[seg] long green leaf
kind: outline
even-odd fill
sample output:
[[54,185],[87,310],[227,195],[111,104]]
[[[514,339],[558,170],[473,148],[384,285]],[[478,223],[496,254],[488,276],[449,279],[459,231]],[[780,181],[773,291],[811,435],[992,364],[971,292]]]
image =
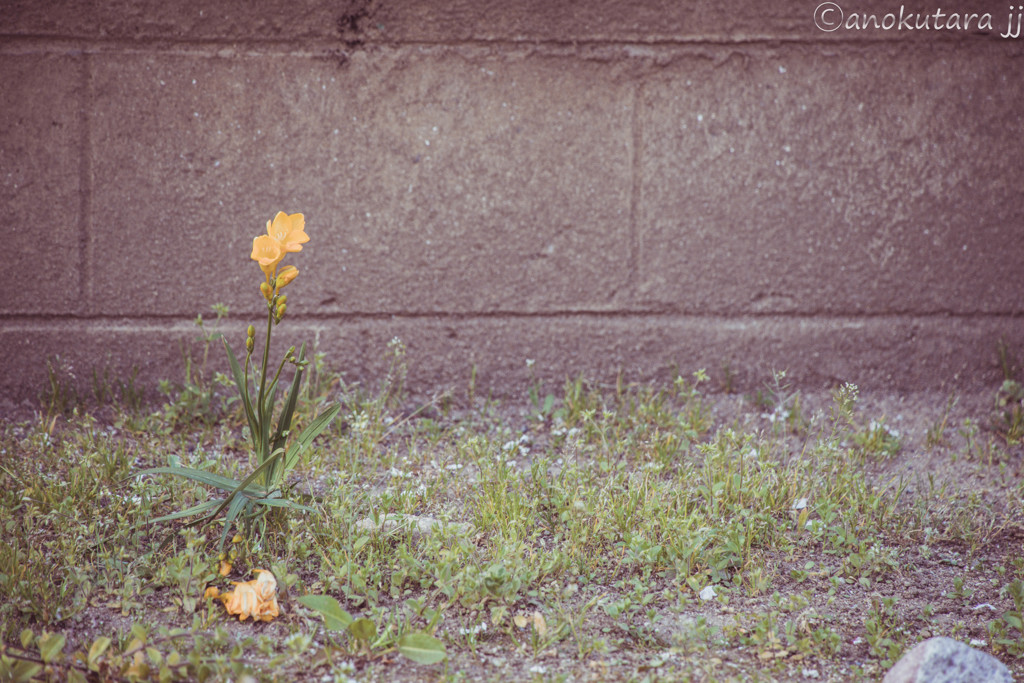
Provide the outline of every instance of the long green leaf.
[[317,436],[326,428],[339,412],[342,405],[338,404],[321,413],[313,422],[308,425],[296,439],[288,450],[284,464],[284,477],[294,467],[300,454],[310,443]]
[[273,439],[273,449],[283,448],[293,417],[300,389],[301,380],[304,368],[301,364],[305,358],[305,343],[303,343],[300,350],[292,383],[285,406],[282,409]]
[[269,428],[274,406],[279,379],[275,378],[267,388],[264,400],[264,413],[267,417],[267,428]]
[[252,490],[247,488],[255,479],[269,468],[276,460],[282,456],[282,452],[277,452],[273,456],[253,470],[229,495],[215,512],[209,516],[211,520],[215,518],[230,504],[234,501],[237,496],[242,495],[250,498],[261,497],[266,497],[266,490],[256,493]]
[[[257,450],[258,460],[260,464],[269,459],[273,452],[270,441],[270,432],[273,413],[273,409],[277,386],[277,381],[275,378],[265,392],[260,421],[260,442]],[[269,479],[265,482],[269,484]]]
[[[229,531],[234,521],[243,508],[247,506],[249,499],[235,492],[230,499],[230,504],[225,519],[219,544],[218,551],[222,550],[226,541]],[[219,513],[215,513],[207,519],[207,522],[213,521]]]
[[149,474],[170,474],[197,481],[204,484],[226,491],[231,491],[238,487],[239,482],[233,479],[206,471],[193,468],[167,466],[169,467],[163,467],[151,468],[138,472],[133,476],[141,476]]
[[317,510],[308,506],[300,504],[288,499],[280,498],[262,498],[260,499],[253,499],[253,502],[271,507],[280,507],[292,509],[303,512],[316,513]]
[[223,502],[222,499],[217,499],[204,502],[183,510],[160,517],[152,519],[142,523],[155,524],[200,514],[219,505]]
[[225,337],[221,337],[223,342],[229,359],[229,365],[233,375],[235,383],[241,396],[249,425],[250,429],[250,433],[254,439],[259,435],[257,421],[252,407],[252,403],[249,395],[248,378],[244,376],[243,371]]

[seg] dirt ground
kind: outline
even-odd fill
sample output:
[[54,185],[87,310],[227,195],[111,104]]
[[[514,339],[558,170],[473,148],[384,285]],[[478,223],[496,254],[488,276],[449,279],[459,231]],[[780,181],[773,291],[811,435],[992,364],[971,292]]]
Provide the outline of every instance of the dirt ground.
[[[705,601],[682,588],[671,572],[655,572],[647,581],[642,592],[655,596],[652,609],[621,616],[599,607],[638,593],[629,580],[569,581],[555,588],[565,615],[584,615],[571,628],[581,630],[537,649],[532,626],[487,629],[467,641],[456,633],[459,624],[477,624],[493,605],[449,606],[436,636],[449,639],[447,663],[425,667],[398,656],[351,657],[342,677],[358,680],[418,681],[423,680],[740,680],[819,681],[880,680],[888,664],[871,649],[864,624],[874,618],[901,651],[932,635],[949,635],[995,655],[1019,678],[1024,675],[1024,661],[995,646],[991,624],[1015,606],[1004,588],[1015,576],[1024,576],[1024,511],[1020,506],[1024,484],[1024,448],[1001,441],[992,421],[992,391],[970,395],[919,394],[904,396],[862,393],[855,413],[863,420],[882,418],[890,429],[898,431],[901,446],[896,456],[871,463],[871,480],[881,486],[898,479],[906,484],[900,504],[947,505],[948,529],[906,529],[907,542],[893,552],[870,558],[880,569],[861,580],[834,580],[846,558],[822,548],[817,555],[762,552],[759,557],[770,584],[758,594],[738,589]],[[138,617],[126,618],[115,604],[96,603],[76,620],[59,624],[69,650],[84,647],[99,635],[127,632]],[[239,640],[268,638],[279,643],[297,630],[315,627],[316,621],[286,591],[281,597],[284,616],[270,623],[219,622],[228,635]],[[277,669],[262,667],[260,655],[246,655],[267,680],[339,680],[337,661],[332,669],[323,663],[325,639],[318,637],[312,641],[303,666],[292,660]],[[721,394],[708,396],[715,426],[764,431],[771,419],[746,396]],[[526,406],[501,406],[503,423],[531,437],[535,450],[542,450],[548,437]],[[143,598],[145,621],[188,629],[194,617],[167,610],[168,596],[160,590]],[[793,647],[794,638],[813,633],[834,633],[834,651],[817,656],[814,645]],[[801,411],[809,416],[828,409],[830,394],[802,394]],[[528,614],[551,604],[526,593],[510,613]],[[550,534],[538,533],[527,542],[539,550],[551,541]],[[787,435],[792,451],[802,448],[806,435]],[[944,421],[943,437],[936,443],[928,437]],[[458,410],[445,419],[459,422]],[[388,597],[378,604],[388,609]]]

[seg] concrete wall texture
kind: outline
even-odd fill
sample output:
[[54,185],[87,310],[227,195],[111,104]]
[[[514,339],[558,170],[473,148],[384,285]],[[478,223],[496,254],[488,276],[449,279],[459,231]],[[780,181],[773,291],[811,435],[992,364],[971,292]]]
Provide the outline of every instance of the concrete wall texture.
[[58,353],[82,375],[99,366],[126,377],[134,365],[142,382],[182,378],[179,341],[195,338],[194,317],[219,301],[231,306],[227,327],[239,349],[245,324],[261,320],[260,271],[249,258],[252,239],[277,211],[304,212],[311,241],[293,262],[303,273],[289,288],[289,316],[276,333],[283,346],[313,339],[348,379],[372,383],[383,370],[386,342],[396,335],[406,342],[413,390],[465,389],[475,366],[477,391],[521,395],[530,358],[537,374],[553,382],[580,373],[597,380],[667,378],[673,368],[734,373],[740,386],[758,384],[779,368],[801,385],[824,386],[844,381],[905,392],[997,382],[996,343],[1024,344],[1024,50],[1019,11],[1003,2],[915,3],[793,1],[717,3],[591,0],[182,0],[0,0],[0,196],[5,244],[0,261],[8,285],[0,304],[0,393],[9,403],[35,398],[47,380],[46,359]]

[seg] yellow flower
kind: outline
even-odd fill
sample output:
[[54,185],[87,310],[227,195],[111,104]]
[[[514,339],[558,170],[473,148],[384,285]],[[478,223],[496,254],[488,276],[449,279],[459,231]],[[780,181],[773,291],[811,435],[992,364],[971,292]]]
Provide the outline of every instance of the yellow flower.
[[267,234],[278,242],[284,252],[298,252],[302,250],[302,244],[309,241],[309,237],[304,231],[304,215],[300,213],[289,215],[279,211],[272,221],[267,221]]
[[213,587],[207,589],[204,596],[222,600],[229,614],[239,616],[239,620],[243,621],[251,617],[255,620],[269,621],[280,615],[276,594],[277,583],[273,574],[267,570],[256,569],[257,578],[247,582],[232,582],[235,586],[235,590],[221,594]]
[[281,247],[280,243],[275,239],[267,235],[261,235],[253,239],[253,247],[251,258],[257,261],[265,274],[268,280],[273,276],[279,263],[284,257],[286,253]]
[[298,269],[292,265],[288,265],[281,269],[281,270],[276,277],[276,284],[279,289],[290,283],[299,273]]

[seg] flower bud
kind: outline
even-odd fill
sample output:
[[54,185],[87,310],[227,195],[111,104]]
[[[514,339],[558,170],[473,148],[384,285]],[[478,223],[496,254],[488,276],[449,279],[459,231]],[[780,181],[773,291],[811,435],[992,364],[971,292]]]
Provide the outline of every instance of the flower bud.
[[272,298],[273,294],[273,290],[269,283],[265,281],[260,285],[260,289],[263,295],[268,301]]
[[250,324],[247,329],[247,335],[250,339],[255,337],[255,333],[256,331],[254,325]]
[[246,347],[247,351],[251,353],[253,351],[254,347],[254,339],[250,337],[251,338],[247,338],[246,343]]
[[276,317],[280,320],[284,315],[286,308],[286,304],[281,303],[283,304],[279,304],[276,310]]
[[293,280],[299,273],[298,269],[292,265],[287,265],[277,275],[276,280],[278,289],[282,288]]
[[277,300],[279,304],[285,304],[287,301],[287,296],[285,295],[279,295]]

